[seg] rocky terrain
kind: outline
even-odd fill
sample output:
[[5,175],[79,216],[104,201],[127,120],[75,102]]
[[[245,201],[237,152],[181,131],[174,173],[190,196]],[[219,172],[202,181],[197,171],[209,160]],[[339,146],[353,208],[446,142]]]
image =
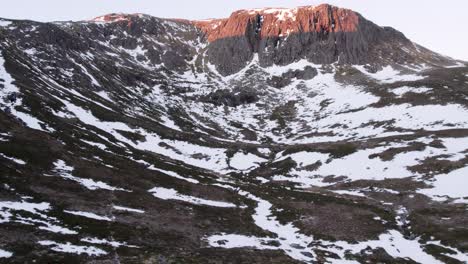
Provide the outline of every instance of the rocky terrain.
[[11,263],[468,263],[468,64],[426,50],[394,29],[376,25],[355,12],[328,5],[290,9],[271,8],[236,11],[229,18],[198,21],[158,18],[141,14],[110,14],[87,21],[41,23],[32,21],[0,19],[0,262]]

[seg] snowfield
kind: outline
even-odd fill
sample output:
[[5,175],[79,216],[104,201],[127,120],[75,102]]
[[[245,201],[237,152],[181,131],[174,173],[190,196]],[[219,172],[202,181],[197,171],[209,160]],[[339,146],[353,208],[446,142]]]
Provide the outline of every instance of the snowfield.
[[95,181],[91,179],[85,179],[76,177],[71,174],[74,169],[73,167],[66,165],[66,163],[62,160],[58,160],[54,163],[55,167],[54,172],[58,174],[60,177],[77,182],[81,185],[90,190],[95,190],[102,189],[112,191],[122,191],[131,192],[131,191],[121,188],[113,187],[101,181]]
[[219,207],[236,207],[236,205],[231,203],[217,201],[209,200],[191,196],[178,193],[177,190],[160,187],[154,187],[148,191],[154,196],[160,199],[167,200],[176,200],[185,202],[190,203],[196,205],[201,205]]
[[68,242],[66,243],[61,243],[53,241],[47,240],[43,240],[45,241],[39,241],[38,243],[43,246],[51,246],[50,249],[54,251],[75,254],[79,255],[81,254],[85,254],[91,256],[98,256],[107,254],[107,252],[98,248],[91,246],[82,246],[74,245]]
[[436,175],[431,183],[432,188],[424,189],[419,190],[420,193],[427,195],[431,197],[436,200],[440,200],[444,201],[448,198],[456,199],[455,200],[460,203],[468,203],[468,191],[465,185],[467,180],[468,170],[468,166],[460,169],[455,170],[447,174]]

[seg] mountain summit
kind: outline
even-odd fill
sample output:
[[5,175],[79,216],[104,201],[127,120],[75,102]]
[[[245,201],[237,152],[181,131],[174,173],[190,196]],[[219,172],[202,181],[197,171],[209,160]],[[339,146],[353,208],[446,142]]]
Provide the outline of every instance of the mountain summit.
[[[457,64],[454,60],[430,51],[407,39],[401,32],[389,27],[381,27],[373,23],[354,11],[326,4],[315,6],[306,6],[294,8],[269,8],[240,10],[235,12],[228,18],[191,21],[177,19],[173,21],[190,24],[194,26],[201,31],[203,37],[208,43],[206,55],[208,59],[222,75],[230,75],[245,67],[253,58],[257,54],[261,66],[286,65],[302,59],[319,64],[368,64],[377,69],[383,66],[399,64],[424,64],[438,66],[445,66]],[[129,28],[131,23],[146,18],[141,14],[109,14],[90,20],[96,22],[128,22]]]
[[467,223],[468,127],[468,67],[463,63],[432,52],[412,42],[397,30],[378,26],[352,11],[328,5],[311,7],[250,9],[234,12],[229,18],[198,21],[159,18],[142,14],[109,14],[87,21],[42,23],[33,21],[0,19],[0,262],[17,263],[428,263],[466,263],[468,259]]
[[337,62],[341,64],[365,64],[384,65],[408,63],[446,65],[452,64],[449,59],[429,51],[411,42],[401,33],[389,27],[381,27],[367,20],[359,14],[353,11],[326,4],[316,6],[308,6],[289,9],[281,8],[273,8],[242,10],[236,11],[228,18],[193,22],[197,27],[201,28],[210,44],[208,51],[211,60],[223,74],[231,74],[243,67],[252,57],[254,53],[258,53],[260,64],[264,66],[270,66],[274,64],[285,65],[303,58],[318,64]]
[[234,12],[228,19],[217,19],[201,21],[195,21],[195,24],[200,27],[207,35],[210,42],[223,38],[242,36],[250,33],[249,30],[253,29],[253,33],[257,33],[259,38],[276,37],[283,37],[292,34],[297,34],[311,32],[356,32],[359,22],[359,15],[351,10],[335,7],[328,5],[321,5],[319,6],[310,6],[294,8],[270,8],[241,10]]

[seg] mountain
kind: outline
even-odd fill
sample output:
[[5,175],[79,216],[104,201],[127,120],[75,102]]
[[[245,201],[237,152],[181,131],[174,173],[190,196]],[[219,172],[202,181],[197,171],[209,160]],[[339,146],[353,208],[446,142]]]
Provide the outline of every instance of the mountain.
[[42,23],[33,21],[0,19],[0,262],[15,263],[465,263],[468,259],[468,195],[466,188],[468,169],[468,64],[435,53],[411,41],[395,29],[377,26],[354,11],[327,5],[291,9],[270,8],[236,11],[229,18],[198,21],[158,18],[142,14],[110,14],[87,21]]
[[330,64],[336,62],[340,64],[371,64],[377,66],[381,65],[410,63],[417,64],[425,63],[439,65],[450,65],[450,60],[427,50],[411,42],[401,33],[391,28],[378,26],[364,18],[359,14],[350,10],[327,5],[301,7],[293,9],[282,9],[272,8],[249,10],[242,10],[235,12],[228,18],[193,22],[204,32],[209,44],[207,53],[209,61],[224,75],[235,73],[243,68],[253,58],[254,54],[258,54],[260,65],[264,67],[275,65],[287,65],[301,59],[306,59],[311,62],[319,64]]

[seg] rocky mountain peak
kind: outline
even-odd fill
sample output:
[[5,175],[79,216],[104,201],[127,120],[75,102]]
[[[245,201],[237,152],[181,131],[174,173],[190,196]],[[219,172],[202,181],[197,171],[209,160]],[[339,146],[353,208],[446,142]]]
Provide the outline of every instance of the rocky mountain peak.
[[284,37],[288,35],[309,32],[356,32],[359,25],[360,19],[360,15],[353,11],[326,4],[316,6],[306,6],[294,8],[273,8],[247,9],[236,11],[228,18],[224,19],[217,19],[198,21],[192,22],[197,26],[206,34],[208,41],[212,42],[223,38],[240,36],[248,34],[249,29],[253,26],[256,32],[261,38],[270,37]]
[[450,63],[448,59],[416,45],[404,36],[401,32],[389,27],[381,27],[366,19],[358,13],[351,10],[326,4],[315,6],[305,6],[294,8],[268,8],[240,10],[232,13],[229,18],[198,21],[191,21],[204,35],[209,45],[207,54],[211,63],[215,65],[221,74],[228,75],[237,72],[248,64],[257,53],[261,66],[286,65],[304,59],[317,64],[370,64],[377,68],[388,65],[409,63],[416,64],[446,65]]

